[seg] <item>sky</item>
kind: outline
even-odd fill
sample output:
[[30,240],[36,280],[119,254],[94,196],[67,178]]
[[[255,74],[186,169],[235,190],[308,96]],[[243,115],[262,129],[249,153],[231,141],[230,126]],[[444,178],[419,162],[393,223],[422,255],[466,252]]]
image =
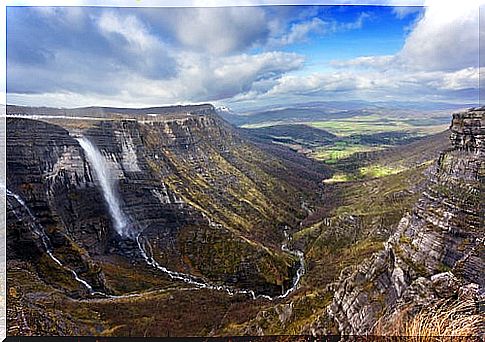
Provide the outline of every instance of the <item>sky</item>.
[[479,46],[478,1],[445,3],[441,0],[425,1],[425,7],[367,6],[270,6],[185,8],[40,7],[7,7],[7,103],[34,106],[72,107],[95,106],[139,107],[209,102],[219,106],[224,105],[237,110],[310,101],[345,100],[390,101],[440,101],[460,103],[476,103],[478,99]]

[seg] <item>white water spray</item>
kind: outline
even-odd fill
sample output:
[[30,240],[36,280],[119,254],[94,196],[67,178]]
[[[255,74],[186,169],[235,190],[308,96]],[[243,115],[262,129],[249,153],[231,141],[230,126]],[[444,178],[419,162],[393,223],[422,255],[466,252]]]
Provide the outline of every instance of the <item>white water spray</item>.
[[[112,173],[108,163],[96,146],[92,144],[89,140],[82,136],[77,139],[84,152],[97,177],[116,229],[120,236],[135,239],[141,254],[147,264],[157,269],[166,274],[172,279],[179,280],[199,288],[210,289],[227,292],[229,295],[242,294],[250,295],[253,299],[262,298],[269,300],[285,298],[297,288],[300,280],[305,271],[303,253],[300,251],[294,251],[287,248],[288,236],[285,229],[285,235],[286,241],[282,246],[282,250],[298,257],[300,264],[295,277],[293,281],[293,285],[282,294],[274,297],[266,295],[257,295],[253,290],[245,289],[236,289],[221,285],[216,285],[212,284],[188,274],[172,271],[162,266],[154,259],[151,247],[148,241],[143,242],[140,238],[141,232],[134,237],[134,232],[129,230],[130,227],[128,218],[122,211],[119,199],[115,190],[116,179]],[[209,218],[204,215],[208,220],[210,224],[214,225]]]
[[[80,136],[77,140],[83,149],[90,164],[97,177],[102,190],[103,195],[108,205],[110,214],[112,218],[116,230],[120,236],[132,238],[134,233],[129,230],[129,220],[122,210],[115,188],[115,184],[116,180],[110,168],[108,163],[95,145],[90,142],[87,138]],[[147,251],[146,246],[152,247],[147,243],[144,244],[140,239],[140,233],[135,238],[140,251],[147,264],[161,271],[166,274],[172,279],[180,280],[189,284],[202,288],[207,288],[209,285],[196,279],[195,277],[187,274],[171,271],[157,263],[152,256],[152,253]]]
[[119,199],[115,187],[116,178],[115,178],[109,165],[101,153],[94,144],[92,144],[86,137],[76,138],[82,148],[97,177],[102,190],[103,195],[107,204],[112,218],[114,222],[114,227],[118,234],[123,237],[130,235],[128,220],[122,211]]
[[305,272],[305,268],[304,255],[300,250],[293,250],[289,249],[287,245],[291,241],[291,237],[288,235],[287,231],[288,227],[285,227],[284,234],[286,240],[281,247],[283,251],[284,251],[298,257],[299,261],[299,266],[292,285],[287,291],[281,295],[277,297],[282,298],[286,297],[295,290],[296,290],[298,286],[301,279]]

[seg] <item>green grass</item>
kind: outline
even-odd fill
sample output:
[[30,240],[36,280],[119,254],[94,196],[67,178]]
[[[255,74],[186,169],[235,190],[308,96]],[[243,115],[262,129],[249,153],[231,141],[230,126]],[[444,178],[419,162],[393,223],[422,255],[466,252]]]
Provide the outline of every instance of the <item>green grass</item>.
[[326,184],[328,184],[340,182],[344,182],[352,180],[351,176],[347,174],[339,173],[337,173],[333,175],[332,178],[326,179],[323,182]]
[[315,149],[315,151],[310,154],[309,153],[309,157],[319,160],[325,161],[325,163],[330,164],[334,164],[340,159],[348,158],[354,154],[359,152],[363,152],[379,150],[383,149],[383,147],[377,146],[370,146],[351,142],[343,141],[336,141],[333,145],[327,146],[322,146]]
[[313,127],[326,130],[338,136],[344,137],[349,136],[355,134],[368,134],[384,132],[388,132],[404,130],[409,127],[401,127],[394,125],[389,125],[388,123],[366,122],[351,122],[342,120],[340,121],[322,121],[308,122],[307,124]]
[[406,169],[402,167],[391,167],[380,165],[376,164],[378,165],[374,165],[363,167],[362,166],[359,170],[360,173],[363,177],[376,178],[382,177],[394,174],[396,174]]
[[[392,113],[381,113],[377,114],[319,121],[291,122],[291,124],[303,124],[315,128],[325,130],[336,135],[339,139],[323,144],[315,144],[305,140],[289,142],[274,142],[284,145],[309,157],[318,160],[323,161],[327,164],[337,166],[341,160],[351,157],[356,153],[378,151],[391,147],[392,145],[405,143],[406,140],[433,134],[446,130],[447,124],[442,124],[443,119],[429,116],[418,117],[413,114],[399,116]],[[329,182],[335,182],[366,177],[380,177],[403,171],[395,165],[388,167],[381,165],[367,165],[363,164],[361,170],[358,166],[349,176],[344,172],[338,172]],[[247,128],[254,128],[274,125],[274,122],[265,122],[243,126]],[[391,136],[396,133],[395,141]],[[342,171],[338,166],[336,171]],[[378,135],[384,134],[385,138]]]
[[332,177],[323,181],[326,184],[330,184],[334,183],[351,181],[356,180],[367,178],[378,178],[396,174],[407,169],[403,167],[390,167],[376,164],[371,166],[361,167],[358,171],[358,173],[343,173],[339,172],[335,173]]
[[[317,128],[326,130],[341,137],[345,137],[357,134],[370,134],[388,132],[406,132],[421,135],[427,135],[440,132],[448,128],[449,124],[443,124],[441,119],[430,117],[426,117],[418,118],[414,116],[406,116],[398,117],[387,114],[375,114],[364,116],[356,116],[348,118],[332,119],[323,121],[296,122],[292,120],[291,124],[305,124]],[[285,124],[285,121],[271,121],[254,124],[249,124],[240,126],[244,128],[259,128],[271,126],[278,124]]]
[[384,120],[384,118],[376,118],[372,121],[367,116],[365,121],[358,117],[348,119],[307,122],[306,124],[313,127],[326,130],[338,136],[344,137],[356,134],[368,134],[388,132],[405,132],[423,135],[437,133],[446,129],[449,125],[444,125],[418,126],[411,124],[405,119]]

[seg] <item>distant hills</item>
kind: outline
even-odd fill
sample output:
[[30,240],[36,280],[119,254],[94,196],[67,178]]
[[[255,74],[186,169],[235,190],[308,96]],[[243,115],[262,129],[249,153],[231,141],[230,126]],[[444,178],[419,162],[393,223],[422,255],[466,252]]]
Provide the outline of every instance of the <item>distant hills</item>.
[[166,115],[185,114],[189,113],[196,114],[203,114],[214,111],[214,107],[210,104],[202,104],[198,105],[182,105],[166,106],[139,108],[129,108],[107,107],[95,106],[75,108],[63,108],[41,107],[31,107],[12,105],[7,105],[6,111],[7,115],[34,115],[65,116],[105,117],[109,117],[113,115],[149,115],[153,114]]
[[283,142],[287,140],[300,140],[320,145],[335,141],[339,138],[335,135],[325,130],[315,128],[301,124],[293,124],[291,125],[280,125],[263,127],[256,129],[242,129],[254,137],[260,139],[276,141],[279,139]]
[[443,124],[449,122],[449,112],[467,108],[474,107],[476,104],[460,104],[441,102],[416,102],[386,101],[374,102],[350,100],[351,101],[332,101],[300,103],[282,107],[271,106],[263,107],[255,111],[247,112],[237,113],[226,107],[220,107],[216,109],[219,115],[231,123],[238,126],[259,124],[266,123],[278,124],[285,123],[293,123],[305,121],[317,121],[348,118],[356,116],[364,116],[373,114],[400,115],[404,114],[409,115],[422,115],[423,112],[432,113],[435,118],[439,112],[443,112],[441,116]]

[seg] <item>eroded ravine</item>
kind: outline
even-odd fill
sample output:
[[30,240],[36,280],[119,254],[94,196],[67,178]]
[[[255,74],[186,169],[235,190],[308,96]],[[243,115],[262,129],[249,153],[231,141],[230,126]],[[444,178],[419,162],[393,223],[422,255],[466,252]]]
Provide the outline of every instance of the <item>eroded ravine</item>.
[[120,204],[121,200],[116,189],[117,180],[115,175],[110,169],[109,164],[97,147],[84,136],[81,136],[76,138],[84,152],[89,163],[96,175],[105,200],[109,208],[109,212],[114,223],[116,231],[121,237],[128,238],[135,240],[141,255],[148,265],[155,268],[175,280],[179,280],[202,289],[209,289],[226,292],[230,295],[240,294],[249,295],[254,299],[260,298],[264,298],[268,300],[281,299],[285,298],[298,288],[299,282],[305,271],[304,257],[302,251],[289,249],[288,245],[290,238],[285,227],[285,241],[281,247],[283,251],[297,257],[300,262],[291,286],[285,292],[280,295],[271,297],[271,296],[261,294],[257,295],[255,291],[250,289],[237,289],[222,285],[213,284],[203,279],[197,278],[192,275],[185,273],[173,271],[161,265],[154,259],[150,244],[148,240],[142,240],[143,230],[138,229],[135,222],[124,213]]

